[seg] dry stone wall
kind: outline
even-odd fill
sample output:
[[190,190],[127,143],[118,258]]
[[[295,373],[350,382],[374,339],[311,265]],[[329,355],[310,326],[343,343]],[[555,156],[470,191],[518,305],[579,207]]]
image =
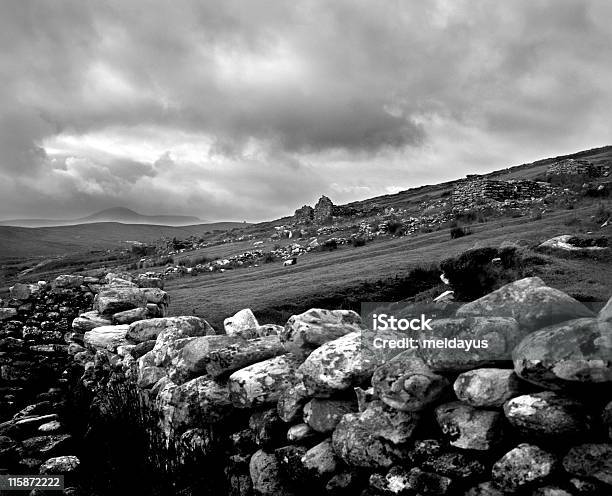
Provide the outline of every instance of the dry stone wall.
[[163,314],[167,296],[107,288],[99,292],[94,305],[98,313],[75,319],[74,328],[83,332],[81,340],[73,336],[74,360],[84,368],[83,383],[103,396],[107,380],[136,384],[144,406],[156,414],[158,430],[168,439],[223,460],[222,495],[375,494],[500,496],[510,494],[564,495],[612,495],[612,298],[598,315],[569,296],[546,285],[538,277],[517,281],[458,309],[456,314],[437,323],[449,336],[474,332],[488,336],[499,348],[512,353],[512,361],[493,361],[477,354],[450,355],[397,350],[383,359],[363,344],[365,329],[359,315],[351,311],[313,309],[290,318],[285,326],[261,325],[248,308],[227,319],[223,330],[216,331],[203,319],[195,317],[160,317],[123,324],[106,324],[86,330],[82,323],[111,317],[110,309],[125,312],[154,303]]
[[[126,274],[100,277],[62,276],[51,284],[15,285],[0,315],[4,316],[1,339],[3,422],[0,427],[0,462],[8,469],[32,472],[78,474],[79,461],[71,447],[71,437],[62,424],[62,407],[68,384],[61,371],[78,371],[79,383],[101,401],[119,383],[136,389],[141,405],[155,418],[155,430],[168,442],[214,457],[224,470],[209,474],[220,480],[222,493],[235,496],[320,494],[407,495],[604,495],[612,492],[612,298],[598,314],[537,278],[519,280],[459,308],[456,313],[436,323],[441,334],[487,336],[500,351],[511,352],[511,361],[495,361],[483,354],[436,354],[396,349],[390,354],[374,354],[363,339],[367,333],[359,315],[351,311],[313,309],[290,318],[285,326],[260,324],[248,308],[226,319],[224,329],[214,330],[204,319],[192,316],[166,317],[170,297],[159,287],[141,287]],[[105,402],[93,400],[92,409]]]
[[469,180],[456,185],[452,193],[452,203],[454,209],[467,210],[484,203],[514,201],[531,201],[542,198],[551,193],[553,189],[548,183],[525,180],[513,180],[509,181],[487,180]]

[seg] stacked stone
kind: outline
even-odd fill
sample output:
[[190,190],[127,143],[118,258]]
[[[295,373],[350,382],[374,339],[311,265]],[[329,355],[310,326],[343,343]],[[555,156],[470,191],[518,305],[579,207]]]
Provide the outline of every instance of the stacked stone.
[[297,224],[309,224],[313,221],[314,217],[314,209],[307,205],[305,205],[295,211],[294,216],[294,222]]
[[586,160],[568,159],[556,162],[549,166],[546,173],[548,180],[554,182],[560,179],[564,179],[573,178],[578,181],[588,180],[608,175],[610,167],[606,165],[596,165]]
[[318,201],[314,208],[314,220],[317,225],[326,224],[332,221],[333,217],[333,212],[334,204],[327,196],[323,195]]
[[371,340],[354,311],[313,309],[290,318],[284,327],[260,324],[248,308],[225,321],[224,334],[217,335],[204,320],[193,317],[165,318],[133,323],[119,340],[89,345],[89,352],[105,353],[129,381],[135,382],[160,417],[160,427],[166,436],[225,458],[227,495],[346,494],[418,494],[488,496],[511,494],[568,495],[612,493],[612,344],[612,298],[598,315],[563,292],[547,287],[539,278],[527,278],[506,286],[458,309],[455,316],[434,322],[436,335],[489,340],[488,350],[416,350],[383,354],[367,347]]
[[454,210],[469,210],[480,204],[487,203],[514,201],[529,201],[543,198],[552,193],[554,189],[546,183],[527,180],[512,180],[508,181],[488,180],[479,179],[462,182],[456,185],[452,193],[452,202]]
[[50,284],[43,281],[33,284],[16,284],[10,288],[10,298],[0,312],[0,468],[15,474],[65,474],[67,483],[73,482],[72,476],[78,472],[79,460],[74,455],[71,436],[67,432],[64,417],[67,384],[62,372],[72,363],[67,342],[70,338],[70,323],[81,310],[90,308],[95,292],[100,285],[99,278],[76,275],[65,275],[57,278]]

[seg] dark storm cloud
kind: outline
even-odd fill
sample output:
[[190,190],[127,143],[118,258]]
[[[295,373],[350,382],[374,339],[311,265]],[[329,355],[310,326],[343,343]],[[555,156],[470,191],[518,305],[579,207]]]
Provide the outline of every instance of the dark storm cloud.
[[3,216],[39,216],[43,211],[67,215],[120,204],[148,212],[169,211],[211,218],[262,218],[283,214],[325,192],[340,202],[515,163],[606,143],[610,135],[612,35],[607,24],[612,8],[608,1],[534,0],[501,2],[491,0],[367,1],[144,1],[26,1],[0,3],[0,190]]

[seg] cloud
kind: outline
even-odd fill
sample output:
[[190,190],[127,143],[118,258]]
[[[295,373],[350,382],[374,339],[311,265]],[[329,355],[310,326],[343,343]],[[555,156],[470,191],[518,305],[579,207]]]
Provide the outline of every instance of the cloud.
[[307,0],[267,0],[262,2],[185,0],[166,2],[104,0],[100,2],[26,0],[0,3],[0,179],[3,185],[2,216],[72,215],[120,204],[148,213],[169,212],[192,214],[211,219],[235,218],[262,219],[290,213],[294,208],[326,192],[336,201],[347,201],[604,144],[610,137],[612,35],[606,21],[612,14],[612,5],[606,1],[539,0],[535,1],[452,0],[367,2]]

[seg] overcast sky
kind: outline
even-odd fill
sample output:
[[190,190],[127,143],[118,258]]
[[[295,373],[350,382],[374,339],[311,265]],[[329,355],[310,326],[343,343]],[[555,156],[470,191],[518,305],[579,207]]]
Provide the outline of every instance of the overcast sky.
[[325,193],[337,204],[612,143],[612,3],[608,0],[379,0],[105,1],[0,1],[0,218],[31,217],[79,217],[104,208],[124,206],[146,214],[166,213],[196,215],[207,220],[262,220],[289,214]]

